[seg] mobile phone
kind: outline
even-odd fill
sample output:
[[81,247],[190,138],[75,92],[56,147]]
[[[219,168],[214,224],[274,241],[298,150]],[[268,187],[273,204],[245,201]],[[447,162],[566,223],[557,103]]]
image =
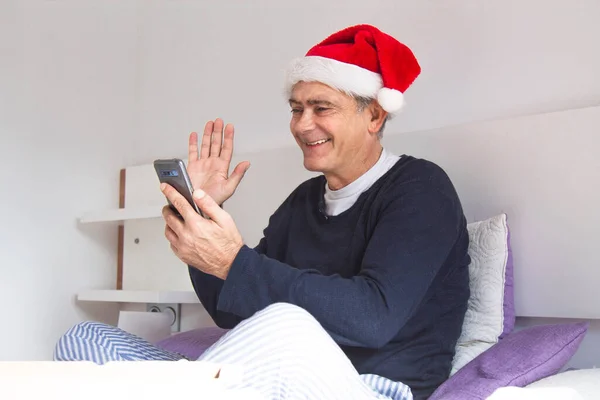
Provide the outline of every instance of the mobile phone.
[[[188,202],[197,213],[204,217],[203,213],[197,206],[193,200],[193,187],[184,163],[181,159],[159,159],[154,161],[154,167],[160,182],[169,184],[177,190]],[[175,213],[181,217],[180,213],[178,211],[168,199],[167,199],[169,206]]]

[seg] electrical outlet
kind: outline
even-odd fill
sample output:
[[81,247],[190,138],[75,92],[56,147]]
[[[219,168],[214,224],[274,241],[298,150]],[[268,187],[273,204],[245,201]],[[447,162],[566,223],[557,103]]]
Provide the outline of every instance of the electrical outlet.
[[147,306],[147,312],[157,312],[166,313],[172,316],[171,325],[171,332],[175,333],[180,331],[181,309],[181,304],[156,304],[149,303]]

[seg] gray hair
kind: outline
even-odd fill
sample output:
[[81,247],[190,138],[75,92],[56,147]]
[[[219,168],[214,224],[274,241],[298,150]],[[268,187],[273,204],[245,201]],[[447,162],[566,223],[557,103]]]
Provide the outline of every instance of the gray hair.
[[[364,111],[375,99],[373,98],[358,96],[351,96],[356,100],[357,106],[357,108],[359,113]],[[384,120],[380,129],[377,133],[377,137],[381,140],[383,136],[383,132],[386,125],[387,121],[391,119],[391,115],[387,113],[385,120]]]

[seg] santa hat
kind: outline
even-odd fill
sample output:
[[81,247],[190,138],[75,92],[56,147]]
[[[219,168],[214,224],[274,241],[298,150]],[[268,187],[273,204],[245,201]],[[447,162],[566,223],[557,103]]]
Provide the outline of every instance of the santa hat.
[[400,109],[404,103],[404,93],[420,73],[420,66],[409,48],[392,37],[369,25],[357,25],[342,30],[330,36],[309,50],[304,57],[292,61],[286,73],[286,93],[290,95],[294,85],[299,82],[320,82],[351,95],[376,99],[385,111],[392,114]]

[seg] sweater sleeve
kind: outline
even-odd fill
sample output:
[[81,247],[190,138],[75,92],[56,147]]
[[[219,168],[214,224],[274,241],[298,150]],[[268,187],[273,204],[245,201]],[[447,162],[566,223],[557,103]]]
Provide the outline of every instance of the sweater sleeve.
[[[197,269],[192,266],[188,266],[189,273],[194,291],[202,304],[217,326],[224,329],[232,329],[244,319],[232,312],[223,311],[219,310],[217,306],[223,286],[224,282],[223,280],[212,275],[203,272]],[[267,242],[264,236],[253,250],[257,254],[265,254],[267,249]],[[289,199],[282,204],[276,213],[276,215],[280,214]],[[270,220],[271,222],[275,219],[273,215]]]
[[388,343],[405,324],[422,301],[434,278],[458,239],[463,216],[461,207],[455,196],[418,181],[403,184],[410,185],[410,189],[403,188],[405,194],[394,197],[383,206],[363,257],[360,274],[349,278],[333,275],[326,276],[315,270],[300,270],[259,253],[245,246],[239,252],[223,285],[217,307],[220,311],[248,317],[272,303],[283,302],[298,305],[312,314],[339,344],[358,347],[378,348]]
[[243,319],[235,314],[218,310],[217,306],[224,281],[218,278],[200,271],[191,266],[188,266],[193,288],[202,304],[217,326],[224,329],[232,329]]
[[[193,288],[200,301],[217,326],[224,329],[231,329],[244,319],[230,312],[219,311],[217,307],[220,295],[224,282],[223,280],[212,275],[203,272],[191,266],[188,266],[190,276]],[[266,242],[264,239],[252,250],[259,254],[263,254],[266,247]]]

